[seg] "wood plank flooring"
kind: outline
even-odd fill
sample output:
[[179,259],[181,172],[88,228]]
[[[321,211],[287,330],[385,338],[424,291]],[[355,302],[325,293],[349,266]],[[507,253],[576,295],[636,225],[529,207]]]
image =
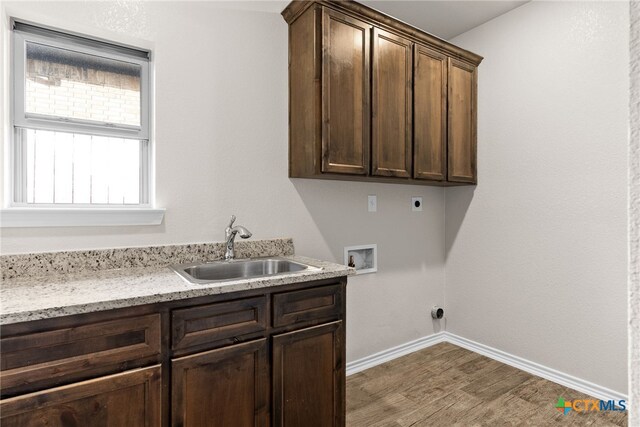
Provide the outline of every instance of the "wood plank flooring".
[[555,405],[559,397],[569,400],[593,398],[578,392],[448,343],[442,343],[347,377],[347,427],[354,427],[495,426],[546,426],[559,425],[582,426],[627,426],[627,412],[594,412],[580,413],[572,411],[565,415],[556,410]]

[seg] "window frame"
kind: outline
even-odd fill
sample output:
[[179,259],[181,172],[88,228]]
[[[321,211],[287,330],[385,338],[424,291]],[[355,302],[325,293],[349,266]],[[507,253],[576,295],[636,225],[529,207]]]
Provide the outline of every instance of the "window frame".
[[[11,126],[9,146],[10,193],[8,199],[8,208],[14,208],[39,210],[69,210],[82,209],[85,213],[93,210],[100,211],[102,215],[107,210],[137,210],[152,209],[154,200],[153,165],[153,145],[151,135],[151,54],[149,50],[120,45],[95,38],[33,24],[11,18],[11,46],[10,85],[11,89],[10,114]],[[58,203],[26,203],[26,144],[22,135],[25,128],[140,140],[140,196],[138,204]],[[28,42],[134,64],[140,66],[140,122],[139,126],[36,114],[26,112],[26,46]]]

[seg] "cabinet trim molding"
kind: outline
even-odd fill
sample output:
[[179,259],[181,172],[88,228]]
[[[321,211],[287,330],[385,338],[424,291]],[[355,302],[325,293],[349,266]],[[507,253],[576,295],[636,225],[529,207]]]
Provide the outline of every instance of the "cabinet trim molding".
[[281,13],[286,22],[290,24],[294,21],[310,7],[314,5],[320,5],[329,7],[347,14],[352,14],[358,17],[376,21],[382,29],[398,32],[405,36],[430,45],[448,55],[469,62],[477,67],[483,59],[482,56],[454,45],[442,39],[366,6],[351,0],[296,0],[291,2]]

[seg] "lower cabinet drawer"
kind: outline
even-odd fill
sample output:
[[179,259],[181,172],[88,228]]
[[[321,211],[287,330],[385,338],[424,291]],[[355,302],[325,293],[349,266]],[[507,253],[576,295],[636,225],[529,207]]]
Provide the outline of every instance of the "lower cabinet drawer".
[[325,321],[334,320],[340,318],[342,311],[344,294],[343,293],[343,288],[341,284],[336,284],[301,290],[279,293],[273,295],[273,327],[279,327],[293,325],[300,325],[314,321]]
[[177,350],[237,337],[243,335],[260,332],[266,330],[266,296],[237,300],[181,309],[177,309],[172,312],[172,349]]
[[0,381],[3,395],[9,394],[13,391],[22,392],[79,380],[121,369],[130,361],[143,359],[148,363],[158,362],[161,349],[161,328],[160,313],[92,323],[78,322],[78,325],[23,335],[4,337],[0,340]]
[[139,369],[11,398],[0,400],[0,424],[4,427],[16,427],[50,425],[55,426],[103,426],[108,427],[131,426],[161,427],[162,423],[161,396],[162,390],[160,364],[147,368]]

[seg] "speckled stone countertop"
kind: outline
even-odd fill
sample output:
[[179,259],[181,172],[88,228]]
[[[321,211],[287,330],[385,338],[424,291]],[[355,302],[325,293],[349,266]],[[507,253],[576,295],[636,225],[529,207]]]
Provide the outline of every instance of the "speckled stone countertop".
[[286,256],[285,258],[304,263],[318,268],[289,274],[205,284],[190,284],[167,267],[150,267],[95,271],[83,273],[60,274],[47,277],[33,277],[9,279],[4,281],[0,290],[0,324],[6,324],[141,305],[253,289],[276,286],[312,280],[331,278],[355,274],[354,270],[346,266],[299,256]]
[[[190,284],[167,265],[221,259],[220,244],[205,244],[76,252],[2,256],[3,279],[0,288],[0,324],[8,324],[113,309],[253,289],[331,278],[355,274],[354,269],[338,264],[293,255],[293,244],[291,239],[275,239],[262,241],[244,242],[236,247],[238,258],[252,258],[262,256],[280,256],[315,267],[294,273],[257,278],[202,284]],[[8,274],[5,269],[9,266],[13,267]]]

